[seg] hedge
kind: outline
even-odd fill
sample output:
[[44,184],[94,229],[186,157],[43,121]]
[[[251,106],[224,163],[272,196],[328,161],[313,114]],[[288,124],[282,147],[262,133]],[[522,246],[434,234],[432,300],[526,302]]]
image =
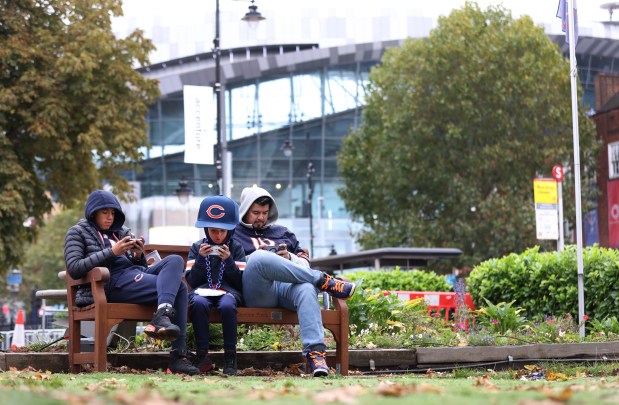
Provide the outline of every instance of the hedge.
[[[539,252],[539,247],[531,248],[520,254],[511,254],[502,258],[485,261],[474,268],[467,280],[467,289],[477,306],[481,308],[484,304],[483,297],[495,304],[515,301],[513,305],[524,308],[529,319],[540,319],[547,315],[560,316],[568,313],[574,316],[578,314],[578,284],[576,247],[572,245],[567,247],[561,252]],[[619,313],[619,253],[615,250],[595,246],[583,248],[584,288],[585,314],[592,319],[604,319]]]
[[376,288],[393,291],[441,291],[445,292],[451,290],[451,286],[444,277],[437,274],[431,271],[415,270],[411,270],[403,271],[398,268],[394,270],[364,271],[358,271],[346,274],[346,277],[353,281],[358,282],[362,280],[362,287],[372,289]]

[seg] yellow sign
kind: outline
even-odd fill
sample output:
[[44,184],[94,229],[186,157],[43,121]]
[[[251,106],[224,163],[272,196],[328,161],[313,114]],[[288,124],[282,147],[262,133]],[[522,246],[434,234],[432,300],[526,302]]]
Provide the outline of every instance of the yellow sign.
[[534,179],[534,200],[535,204],[558,204],[558,199],[557,182],[553,179]]

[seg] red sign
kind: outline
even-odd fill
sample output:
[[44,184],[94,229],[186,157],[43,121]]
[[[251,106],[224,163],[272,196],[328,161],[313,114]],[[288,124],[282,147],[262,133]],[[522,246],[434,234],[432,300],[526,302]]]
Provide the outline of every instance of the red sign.
[[552,175],[554,179],[558,182],[561,182],[564,176],[563,167],[559,165],[557,165],[553,167],[552,171]]

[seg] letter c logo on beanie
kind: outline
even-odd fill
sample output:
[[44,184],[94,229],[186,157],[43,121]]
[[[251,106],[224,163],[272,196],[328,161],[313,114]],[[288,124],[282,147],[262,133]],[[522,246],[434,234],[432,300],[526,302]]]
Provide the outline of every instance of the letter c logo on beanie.
[[219,205],[212,205],[208,207],[206,212],[209,217],[214,219],[218,219],[224,217],[225,215],[225,211],[223,207]]

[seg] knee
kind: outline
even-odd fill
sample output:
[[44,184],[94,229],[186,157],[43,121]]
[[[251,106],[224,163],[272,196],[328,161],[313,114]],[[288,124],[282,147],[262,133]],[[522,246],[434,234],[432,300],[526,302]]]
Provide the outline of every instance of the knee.
[[318,302],[318,292],[315,286],[311,284],[307,283],[297,284],[296,293],[297,291],[296,298],[297,301],[303,301]]
[[185,267],[185,262],[181,256],[177,255],[170,255],[165,258],[162,260],[166,260],[170,267],[181,274],[183,274]]
[[190,306],[190,311],[206,312],[206,313],[210,312],[210,308],[211,308],[210,302],[206,300],[199,296],[198,297],[194,297],[191,299]]
[[220,307],[220,312],[223,314],[235,314],[237,310],[236,300],[230,300],[230,301],[223,303]]
[[247,260],[246,271],[250,264],[254,266],[259,266],[261,265],[268,259],[270,252],[260,249],[258,249],[248,256]]

